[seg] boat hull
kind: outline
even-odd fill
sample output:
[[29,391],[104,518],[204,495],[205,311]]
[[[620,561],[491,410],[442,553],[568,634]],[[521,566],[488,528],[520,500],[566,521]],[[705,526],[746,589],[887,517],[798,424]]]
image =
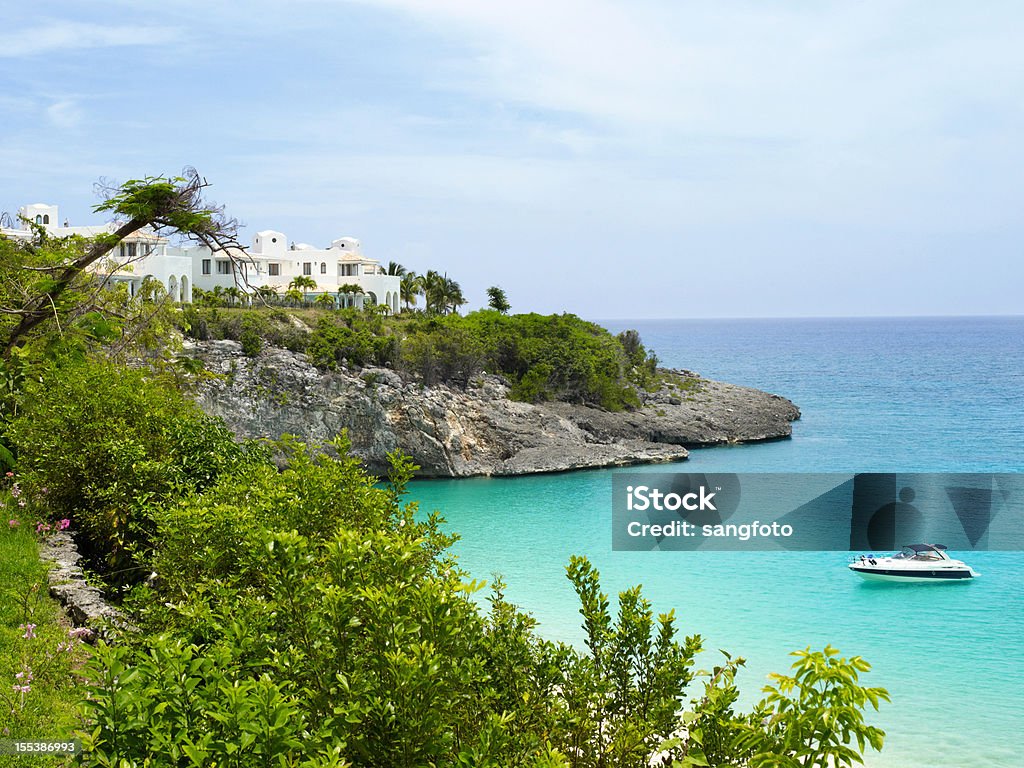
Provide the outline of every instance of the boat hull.
[[875,567],[862,567],[850,566],[852,570],[866,580],[872,581],[918,583],[943,583],[963,581],[972,579],[975,575],[970,568],[928,569],[910,570],[890,569]]

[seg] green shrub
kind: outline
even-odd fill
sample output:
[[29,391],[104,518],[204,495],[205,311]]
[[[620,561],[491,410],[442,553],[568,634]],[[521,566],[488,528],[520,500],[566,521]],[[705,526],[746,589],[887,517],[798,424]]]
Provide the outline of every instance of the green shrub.
[[48,514],[74,521],[85,553],[105,569],[114,571],[131,567],[133,553],[141,555],[149,546],[153,529],[151,517],[154,508],[171,499],[210,487],[220,475],[262,458],[260,452],[236,442],[221,421],[204,415],[197,405],[148,371],[128,369],[97,360],[52,369],[40,379],[24,383],[19,414],[10,424],[6,435],[17,451],[19,476],[28,497],[44,503]]
[[[394,493],[377,486],[376,479],[364,473],[358,460],[350,456],[344,439],[333,442],[334,457],[311,451],[302,443],[286,440],[281,445],[287,466],[282,471],[263,463],[223,476],[206,493],[185,498],[154,513],[159,544],[151,561],[160,578],[163,595],[176,601],[203,582],[226,582],[250,586],[261,582],[259,566],[250,560],[254,552],[260,557],[269,531],[292,531],[315,540],[327,540],[344,527],[365,531],[393,523],[395,512]],[[449,540],[431,529],[410,524],[409,530],[431,532],[437,543],[431,551],[442,549]],[[399,469],[408,465],[400,460]]]
[[412,332],[403,340],[401,350],[403,368],[429,386],[439,383],[448,383],[465,389],[471,379],[482,371],[484,357],[483,346],[473,334],[454,322],[443,322],[439,320],[430,321],[428,327]]
[[514,398],[530,402],[557,400],[597,405],[612,411],[639,405],[633,363],[621,341],[599,326],[569,314],[545,316],[530,314],[508,316],[494,310],[482,310],[465,316],[428,317],[411,321],[402,346],[402,366],[427,383],[448,382],[462,385],[481,370],[506,376],[512,383],[511,393]]
[[[845,767],[868,746],[881,747],[881,732],[865,724],[860,710],[885,698],[884,690],[859,688],[856,673],[867,668],[860,659],[836,660],[830,648],[822,655],[803,653],[794,678],[776,677],[777,687],[750,715],[735,714],[733,675],[742,660],[730,661],[705,683],[705,694],[687,708],[684,699],[701,638],[678,638],[673,614],[656,616],[638,587],[621,592],[614,618],[597,572],[586,559],[573,558],[566,570],[580,599],[587,649],[545,642],[534,634],[534,621],[504,600],[502,583],[495,583],[487,615],[471,596],[481,586],[468,582],[445,551],[452,540],[440,532],[437,517],[417,521],[415,506],[400,503],[412,466],[396,456],[391,481],[381,487],[337,444],[338,456],[313,455],[301,444],[290,444],[289,467],[280,473],[261,467],[223,477],[203,494],[189,497],[157,514],[156,582],[140,591],[141,623],[152,631],[125,637],[117,649],[101,646],[89,670],[91,683],[83,737],[86,765],[199,765],[524,766],[630,767],[646,765],[651,754],[663,749],[677,765],[801,766],[804,757],[825,757]],[[857,745],[852,752],[837,742],[840,735]],[[684,725],[688,738],[673,736]]]
[[396,338],[383,332],[383,321],[378,317],[374,317],[349,309],[340,311],[333,316],[322,317],[310,337],[307,352],[312,363],[321,368],[332,370],[346,362],[350,365],[360,367],[372,364],[382,366],[391,366],[397,357],[398,343]]
[[242,326],[242,330],[239,336],[239,340],[241,345],[242,353],[248,357],[254,357],[258,356],[262,348],[262,340],[258,322],[253,318],[246,317],[243,321]]
[[202,341],[227,339],[241,342],[246,355],[255,356],[264,345],[280,347],[296,352],[304,352],[310,336],[303,323],[295,321],[296,315],[307,318],[319,315],[316,310],[290,311],[279,308],[253,307],[223,307],[192,304],[183,306],[178,321],[182,331],[191,338]]

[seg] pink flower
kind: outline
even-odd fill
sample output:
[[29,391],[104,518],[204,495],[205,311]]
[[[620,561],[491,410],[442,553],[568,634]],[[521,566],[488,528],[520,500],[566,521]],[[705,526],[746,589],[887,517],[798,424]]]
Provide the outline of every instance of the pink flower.
[[71,523],[69,519],[63,519],[58,522],[57,526],[57,530],[60,531],[66,530],[70,527]]
[[49,524],[43,523],[42,522],[37,525],[36,533],[39,534],[50,531],[51,527]]
[[48,494],[48,487],[42,487],[40,490],[41,494],[45,495]]
[[18,693],[19,692],[23,694],[27,693],[31,691],[31,685],[14,685],[13,688],[14,692]]
[[71,628],[68,633],[69,637],[77,639],[86,640],[90,639],[93,635],[93,631],[86,627]]
[[31,639],[35,638],[35,629],[37,625],[32,623],[19,625],[19,629],[26,630],[23,636],[23,639]]
[[11,488],[11,493],[12,497],[17,498],[21,495],[21,490],[18,484],[14,483]]
[[6,477],[10,478],[14,476],[14,472],[13,471],[9,471],[6,473]]
[[10,528],[15,528],[19,526],[20,525],[20,521],[16,519],[10,519],[8,522]]

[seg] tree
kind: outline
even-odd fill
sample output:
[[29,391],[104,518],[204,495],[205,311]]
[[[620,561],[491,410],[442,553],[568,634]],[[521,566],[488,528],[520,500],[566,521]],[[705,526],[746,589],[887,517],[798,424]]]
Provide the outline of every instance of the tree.
[[404,303],[407,310],[412,306],[416,304],[417,296],[422,294],[421,278],[414,272],[406,272],[401,278],[400,288],[401,294],[401,298]]
[[237,286],[231,286],[224,290],[224,294],[227,298],[230,305],[233,306],[244,301],[245,295]]
[[426,310],[428,314],[441,314],[443,311],[442,299],[444,290],[444,282],[445,278],[439,273],[433,270],[428,270],[427,273],[420,278],[420,286],[425,297]]
[[337,292],[340,307],[345,308],[348,299],[352,297],[357,297],[363,294],[363,288],[357,284],[351,283],[347,283],[339,286]]
[[497,286],[492,286],[487,289],[488,303],[491,308],[502,314],[507,314],[510,308],[505,291]]
[[[253,290],[256,297],[266,304],[276,300],[278,297],[277,289],[276,288],[264,285]],[[193,293],[196,291],[193,288]]]
[[426,309],[428,313],[437,314],[446,314],[457,311],[457,307],[464,306],[467,302],[457,281],[430,269],[421,279],[421,286],[426,299]]
[[325,292],[321,294],[316,298],[314,303],[321,306],[333,308],[335,305],[335,298],[330,294]]
[[401,277],[407,274],[406,268],[402,265],[394,261],[389,261],[387,270],[387,274],[391,276],[397,276]]
[[203,192],[209,184],[193,169],[186,169],[180,177],[151,177],[128,181],[118,187],[103,187],[108,199],[95,207],[94,211],[113,213],[116,224],[114,231],[86,241],[80,239],[72,250],[65,249],[54,259],[40,259],[38,250],[48,245],[45,233],[38,229],[35,242],[27,244],[22,255],[28,258],[6,262],[4,279],[15,279],[19,290],[5,295],[1,313],[18,319],[14,326],[4,329],[0,342],[4,359],[8,359],[13,349],[22,346],[45,324],[51,320],[59,326],[63,318],[80,307],[78,302],[67,305],[62,298],[81,281],[85,272],[108,254],[125,238],[143,228],[148,228],[155,232],[175,232],[225,254],[236,261],[243,252],[236,239],[237,222],[224,216],[223,209],[203,200]]
[[289,284],[289,288],[300,290],[303,292],[303,302],[307,301],[307,291],[317,289],[317,282],[311,277],[304,275],[298,275]]
[[463,294],[461,287],[458,282],[453,279],[449,278],[445,275],[443,279],[442,290],[442,310],[444,314],[457,313],[459,307],[468,303]]

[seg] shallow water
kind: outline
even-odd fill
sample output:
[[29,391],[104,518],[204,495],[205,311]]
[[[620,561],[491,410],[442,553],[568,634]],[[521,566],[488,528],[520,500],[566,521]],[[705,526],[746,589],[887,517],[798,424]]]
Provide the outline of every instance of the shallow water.
[[[576,643],[582,639],[576,600],[563,570],[571,554],[585,554],[600,568],[605,589],[613,593],[639,582],[658,612],[675,608],[682,630],[705,637],[704,665],[715,663],[714,649],[723,648],[748,660],[740,679],[746,705],[756,700],[768,672],[786,670],[791,650],[830,643],[847,655],[860,654],[874,666],[864,682],[887,687],[893,699],[873,720],[888,731],[883,755],[868,756],[869,766],[1015,766],[1024,750],[1024,651],[1018,639],[1024,635],[1024,553],[976,552],[964,557],[983,576],[967,584],[913,585],[866,584],[847,571],[845,553],[610,552],[611,469],[532,477],[416,482],[411,493],[427,509],[439,509],[462,539],[455,547],[463,566],[477,579],[500,573],[508,584],[508,596],[539,619],[544,636]],[[607,322],[615,330],[635,326],[664,363],[783,394],[799,404],[804,414],[790,441],[697,451],[678,470],[725,472],[781,471],[1021,471],[1024,467],[1024,408],[1024,318],[957,319]]]

